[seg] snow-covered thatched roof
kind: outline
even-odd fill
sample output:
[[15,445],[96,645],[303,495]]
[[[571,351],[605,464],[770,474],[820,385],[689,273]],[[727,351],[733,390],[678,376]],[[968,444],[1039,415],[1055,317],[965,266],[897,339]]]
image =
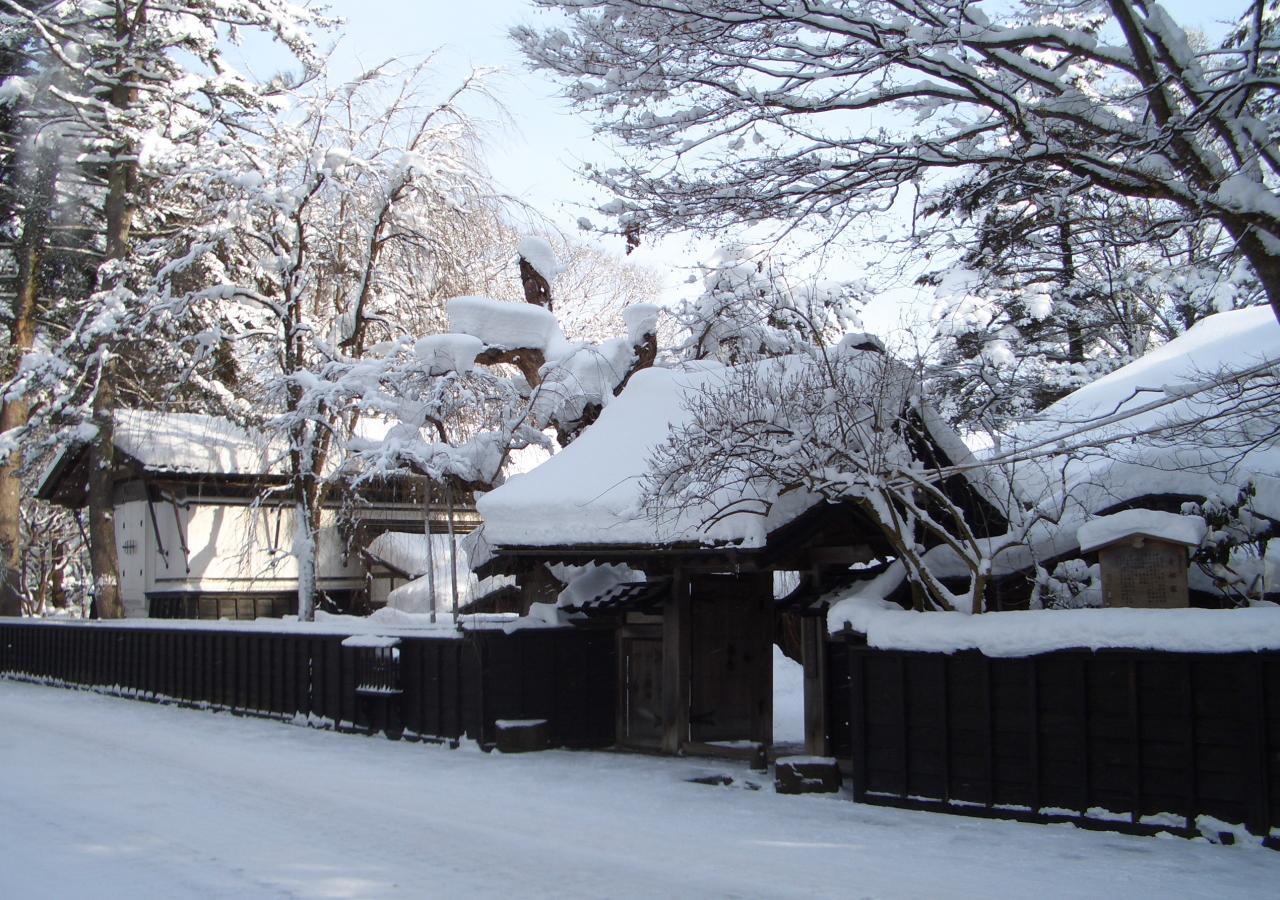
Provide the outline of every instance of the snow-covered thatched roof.
[[[1125,529],[1194,545],[1204,533],[1204,521],[1181,507],[1219,501],[1230,507],[1247,487],[1254,491],[1244,515],[1280,523],[1280,325],[1269,306],[1228,311],[1205,318],[1176,339],[1058,401],[1023,425],[995,457],[1029,509],[1041,511],[1025,532],[990,538],[990,546],[1007,546],[995,559],[991,571],[999,579],[1079,556],[1082,544],[1089,550]],[[855,622],[859,609],[894,595],[906,582],[901,566],[896,565],[870,579],[824,599],[831,604],[829,624],[833,632]],[[965,578],[966,570],[950,547],[938,546],[926,553],[926,562],[939,577]]]
[[1096,515],[1145,497],[1186,496],[1233,500],[1250,480],[1257,491],[1253,504],[1255,512],[1280,520],[1280,453],[1275,434],[1280,418],[1276,405],[1280,397],[1280,327],[1270,307],[1256,307],[1216,314],[1199,322],[1178,338],[1058,401],[1018,431],[1008,449],[1015,456],[1032,457],[1016,463],[1017,482],[1026,500],[1061,508],[1068,517]]
[[[114,413],[114,443],[115,451],[147,474],[283,479],[287,473],[283,446],[254,431],[238,426],[224,418],[200,414],[120,409]],[[62,484],[63,480],[81,468],[78,464],[88,445],[80,441],[63,447],[50,462],[40,480],[37,496],[62,502],[73,501],[83,489],[83,484]]]
[[118,410],[115,416],[114,442],[117,450],[128,455],[149,471],[217,475],[245,475],[284,474],[284,450],[259,433],[236,425],[223,418],[203,414]]
[[[708,392],[731,385],[744,368],[700,362],[676,368],[653,368],[635,373],[624,390],[572,444],[529,473],[515,476],[476,502],[484,523],[478,543],[500,553],[503,548],[716,546],[752,549],[764,547],[770,534],[818,504],[818,496],[799,490],[782,495],[779,486],[755,482],[717,489],[716,501],[656,516],[642,507],[644,482],[656,450],[673,431],[689,422],[691,403]],[[885,405],[906,403],[908,387],[905,376],[901,390],[885,389],[886,358],[881,350],[848,341],[839,351],[854,360],[868,384],[867,396],[884,398]],[[940,439],[936,442],[946,455],[967,452],[950,429],[935,416],[926,416],[926,427]],[[752,364],[754,369],[794,370],[805,363],[802,357],[785,357]],[[716,516],[715,512],[742,506],[751,510]]]

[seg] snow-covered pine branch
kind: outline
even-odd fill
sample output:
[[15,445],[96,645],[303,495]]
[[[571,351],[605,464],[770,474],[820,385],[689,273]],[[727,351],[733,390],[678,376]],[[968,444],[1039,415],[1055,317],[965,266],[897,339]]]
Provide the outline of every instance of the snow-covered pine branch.
[[997,14],[967,0],[878,0],[842,4],[728,0],[693,4],[671,0],[538,0],[568,16],[569,29],[518,27],[513,34],[533,64],[563,77],[567,93],[628,149],[627,164],[588,173],[619,198],[608,207],[628,234],[692,227],[708,231],[760,221],[838,234],[862,217],[888,209],[899,193],[940,174],[976,167],[1054,174],[1124,197],[1170,203],[1186,219],[1219,223],[1250,266],[1280,316],[1280,151],[1276,149],[1275,0],[1255,0],[1220,47],[1198,47],[1158,3],[1139,0],[1016,3]]

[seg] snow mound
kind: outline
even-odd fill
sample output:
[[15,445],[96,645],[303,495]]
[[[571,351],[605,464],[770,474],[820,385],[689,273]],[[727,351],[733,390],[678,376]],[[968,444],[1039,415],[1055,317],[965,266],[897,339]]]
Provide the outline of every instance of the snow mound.
[[640,343],[646,334],[656,334],[660,308],[656,304],[636,303],[623,309],[622,313],[624,322],[627,328],[628,339],[632,346]]
[[540,237],[534,236],[526,236],[520,240],[517,249],[518,256],[527,262],[549,283],[566,269],[558,259],[552,247],[548,241]]
[[504,349],[528,348],[554,352],[562,349],[566,343],[558,322],[553,312],[534,304],[504,302],[485,297],[468,296],[449,299],[446,305],[451,332],[473,336],[489,346]]
[[484,341],[470,334],[439,334],[426,336],[418,340],[414,346],[415,355],[427,366],[427,374],[435,376],[456,372],[460,374],[470,372],[474,366],[475,359],[484,349]]
[[[655,517],[642,507],[643,484],[652,455],[672,430],[689,422],[691,401],[708,391],[731,384],[736,369],[715,363],[703,362],[679,368],[650,368],[634,373],[625,390],[604,408],[598,420],[566,448],[529,473],[515,476],[477,501],[486,540],[491,547],[522,546],[645,544],[735,544],[742,547],[762,547],[768,533],[808,510],[818,499],[799,490],[780,497],[778,485],[733,483],[720,489],[709,504],[691,506],[670,515]],[[753,365],[762,378],[782,377],[799,371],[809,360],[793,355]],[[879,352],[865,352],[852,358],[867,361],[862,373],[868,380],[884,376],[883,357]],[[714,510],[743,509],[725,516],[714,516]]]

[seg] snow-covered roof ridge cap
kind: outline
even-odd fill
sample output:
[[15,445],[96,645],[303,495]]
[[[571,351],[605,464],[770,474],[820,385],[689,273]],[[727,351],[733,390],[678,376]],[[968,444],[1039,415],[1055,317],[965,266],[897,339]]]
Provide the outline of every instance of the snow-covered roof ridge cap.
[[1128,509],[1114,514],[1095,517],[1078,528],[1076,534],[1082,552],[1090,552],[1105,546],[1137,537],[1149,538],[1192,547],[1199,546],[1207,531],[1207,526],[1203,517],[1143,509]]

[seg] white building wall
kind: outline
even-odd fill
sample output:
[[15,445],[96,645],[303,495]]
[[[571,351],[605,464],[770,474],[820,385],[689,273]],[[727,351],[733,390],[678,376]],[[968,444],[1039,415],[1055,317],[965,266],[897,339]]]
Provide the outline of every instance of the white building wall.
[[145,593],[147,583],[148,545],[149,523],[147,519],[147,506],[145,501],[131,501],[116,505],[114,509],[114,525],[120,581],[119,585],[126,617],[144,617],[148,614]]
[[[190,591],[207,592],[283,592],[296,589],[297,565],[291,551],[295,518],[292,508],[256,507],[248,504],[174,503],[163,501],[152,504],[161,541],[154,542],[149,554],[150,571],[146,590],[156,592]],[[321,588],[360,588],[363,584],[363,570],[357,553],[344,560],[342,541],[334,524],[334,514],[327,511],[322,515],[318,559],[318,575]]]

